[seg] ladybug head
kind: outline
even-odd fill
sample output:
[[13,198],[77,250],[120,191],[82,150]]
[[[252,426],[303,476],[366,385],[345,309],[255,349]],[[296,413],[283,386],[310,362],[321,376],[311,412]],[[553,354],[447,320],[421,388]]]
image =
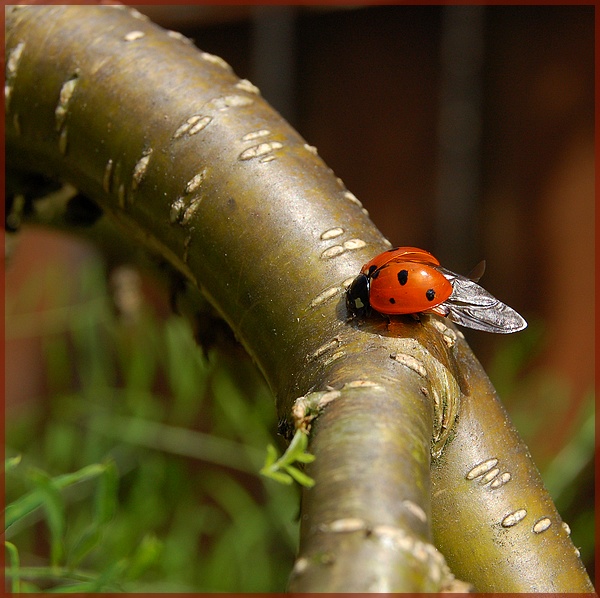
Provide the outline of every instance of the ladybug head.
[[369,294],[370,281],[367,275],[360,273],[354,280],[348,288],[346,298],[346,305],[349,312],[357,317],[362,317],[368,315],[370,311]]

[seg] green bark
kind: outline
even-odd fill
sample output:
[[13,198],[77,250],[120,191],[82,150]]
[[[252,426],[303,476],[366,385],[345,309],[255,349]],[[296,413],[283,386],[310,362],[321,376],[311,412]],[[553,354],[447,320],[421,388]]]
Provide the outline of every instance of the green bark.
[[[356,323],[348,320],[344,302],[344,287],[370,257],[389,246],[356,199],[303,139],[267,104],[249,82],[239,80],[221,59],[202,53],[178,35],[164,31],[126,8],[105,6],[26,6],[6,8],[7,81],[6,120],[7,165],[15,172],[32,171],[61,177],[95,200],[125,240],[159,254],[209,299],[259,365],[275,394],[279,419],[310,430],[310,450],[317,459],[306,468],[317,484],[303,493],[300,553],[289,584],[292,591],[435,591],[467,587],[454,580],[452,572],[481,591],[593,591],[590,581],[526,451],[513,430],[486,377],[461,335],[436,316]],[[34,206],[33,218],[62,226],[69,219],[60,214],[41,215]],[[506,471],[511,479],[493,487]]]

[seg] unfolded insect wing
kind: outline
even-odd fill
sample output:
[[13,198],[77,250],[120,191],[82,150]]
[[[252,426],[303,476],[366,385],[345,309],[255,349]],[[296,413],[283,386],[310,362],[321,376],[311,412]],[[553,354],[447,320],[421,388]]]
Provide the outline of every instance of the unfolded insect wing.
[[471,279],[458,275],[443,268],[438,268],[450,282],[453,288],[452,295],[442,304],[447,312],[447,317],[457,324],[474,329],[490,332],[506,334],[522,330],[527,327],[527,322],[514,310],[494,297]]
[[450,299],[445,304],[448,308],[448,318],[454,322],[465,327],[483,331],[503,334],[507,334],[523,330],[527,325],[526,321],[514,310],[498,300],[492,307],[485,307],[460,304],[453,304]]
[[469,279],[475,282],[478,282],[484,274],[486,266],[486,262],[487,261],[483,260],[477,264],[468,275]]

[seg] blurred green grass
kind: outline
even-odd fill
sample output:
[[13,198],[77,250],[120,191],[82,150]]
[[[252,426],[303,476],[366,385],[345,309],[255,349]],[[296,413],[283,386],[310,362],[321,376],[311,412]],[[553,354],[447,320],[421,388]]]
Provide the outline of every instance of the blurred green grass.
[[[7,579],[12,591],[95,592],[102,591],[153,592],[272,592],[285,590],[297,543],[298,488],[280,485],[259,475],[269,443],[279,445],[273,397],[247,357],[210,350],[205,357],[194,341],[188,323],[175,315],[162,320],[143,307],[136,323],[126,323],[117,318],[110,301],[102,267],[92,264],[77,281],[65,271],[54,270],[51,285],[43,284],[47,308],[42,317],[27,314],[40,290],[28,284],[21,295],[7,300],[7,329],[12,337],[42,330],[47,392],[6,415],[6,501]],[[71,285],[77,285],[78,302],[64,309],[65,296],[73,296]]]

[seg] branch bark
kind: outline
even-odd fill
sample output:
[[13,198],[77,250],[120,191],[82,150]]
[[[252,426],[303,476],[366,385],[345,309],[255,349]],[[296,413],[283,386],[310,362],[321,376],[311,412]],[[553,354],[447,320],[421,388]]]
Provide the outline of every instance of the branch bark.
[[400,317],[391,321],[349,322],[344,305],[344,287],[370,257],[389,246],[361,206],[311,147],[265,102],[251,82],[240,80],[220,58],[198,51],[182,35],[162,30],[135,11],[114,6],[23,6],[6,8],[6,121],[7,163],[11,169],[60,176],[94,199],[124,235],[160,255],[207,296],[255,360],[275,393],[280,421],[310,428],[310,449],[317,458],[307,469],[317,484],[303,495],[300,553],[289,584],[292,591],[435,591],[459,587],[452,572],[482,591],[594,591],[565,528],[486,377],[461,335],[438,317]]

